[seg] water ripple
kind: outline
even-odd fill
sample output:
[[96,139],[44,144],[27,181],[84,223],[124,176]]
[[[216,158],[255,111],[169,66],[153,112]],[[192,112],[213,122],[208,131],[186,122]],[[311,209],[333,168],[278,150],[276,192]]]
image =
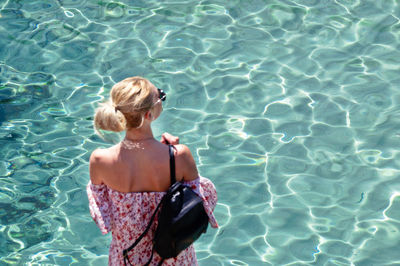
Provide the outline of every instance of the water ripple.
[[[165,130],[180,136],[181,141],[191,147],[202,175],[210,177],[217,186],[220,200],[215,212],[221,228],[210,231],[195,244],[200,265],[223,265],[395,265],[400,259],[397,249],[399,242],[399,160],[400,130],[398,76],[399,4],[395,1],[370,1],[348,0],[322,1],[311,0],[263,1],[122,1],[59,0],[55,1],[3,1],[0,5],[0,164],[0,199],[1,263],[9,264],[106,265],[110,236],[102,236],[89,216],[84,188],[88,180],[88,156],[94,148],[111,145],[93,134],[92,125],[94,106],[105,98],[114,82],[133,75],[145,76],[169,93],[162,118],[153,125],[157,137]],[[121,136],[110,133],[106,138],[115,142]]]

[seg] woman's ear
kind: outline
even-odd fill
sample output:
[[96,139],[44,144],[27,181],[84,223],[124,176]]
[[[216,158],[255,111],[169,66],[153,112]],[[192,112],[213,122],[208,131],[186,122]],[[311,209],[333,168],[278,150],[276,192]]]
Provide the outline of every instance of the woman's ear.
[[149,111],[148,111],[144,114],[144,118],[150,120],[152,120],[152,114],[150,109]]

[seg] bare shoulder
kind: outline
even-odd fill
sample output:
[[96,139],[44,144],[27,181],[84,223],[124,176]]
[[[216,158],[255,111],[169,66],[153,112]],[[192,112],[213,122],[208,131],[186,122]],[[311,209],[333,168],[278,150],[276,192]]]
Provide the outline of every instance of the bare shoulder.
[[182,144],[176,144],[178,145],[174,145],[176,151],[176,155],[179,156],[185,156],[192,155],[190,150],[186,145]]
[[97,149],[92,152],[89,162],[90,173],[90,177],[93,184],[99,184],[103,183],[103,178],[101,174],[103,172],[102,169],[110,160],[110,152],[106,149]]
[[183,177],[185,181],[195,180],[198,176],[198,172],[196,164],[192,154],[190,150],[187,146],[182,144],[179,144],[174,146],[176,150],[177,163],[181,168],[183,171]]
[[192,160],[194,164],[194,161],[192,153],[190,149],[186,145],[182,144],[179,144],[174,146],[176,151],[176,156],[181,160],[186,163],[191,163]]
[[97,165],[102,163],[102,162],[106,161],[109,154],[110,153],[106,150],[108,149],[97,149],[93,151],[90,157],[90,164],[97,164]]

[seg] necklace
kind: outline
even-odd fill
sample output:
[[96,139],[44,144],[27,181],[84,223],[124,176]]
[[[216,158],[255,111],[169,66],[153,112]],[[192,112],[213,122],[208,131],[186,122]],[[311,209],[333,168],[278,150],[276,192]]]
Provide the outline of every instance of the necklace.
[[150,137],[152,138],[147,138],[143,139],[135,140],[126,139],[126,138],[121,141],[121,145],[123,148],[132,150],[133,149],[144,149],[143,145],[142,147],[143,142],[154,139],[154,137]]

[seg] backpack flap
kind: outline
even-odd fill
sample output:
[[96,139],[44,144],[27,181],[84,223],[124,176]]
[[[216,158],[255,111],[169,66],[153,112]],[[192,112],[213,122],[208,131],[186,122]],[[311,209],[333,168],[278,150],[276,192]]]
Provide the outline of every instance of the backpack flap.
[[[165,196],[165,201],[169,202],[167,203],[169,204],[165,204],[163,208],[165,208],[165,215],[169,214],[169,217],[176,217],[181,210],[184,202],[184,194],[182,190],[182,184],[177,182],[172,185]],[[172,218],[168,219],[171,220]]]

